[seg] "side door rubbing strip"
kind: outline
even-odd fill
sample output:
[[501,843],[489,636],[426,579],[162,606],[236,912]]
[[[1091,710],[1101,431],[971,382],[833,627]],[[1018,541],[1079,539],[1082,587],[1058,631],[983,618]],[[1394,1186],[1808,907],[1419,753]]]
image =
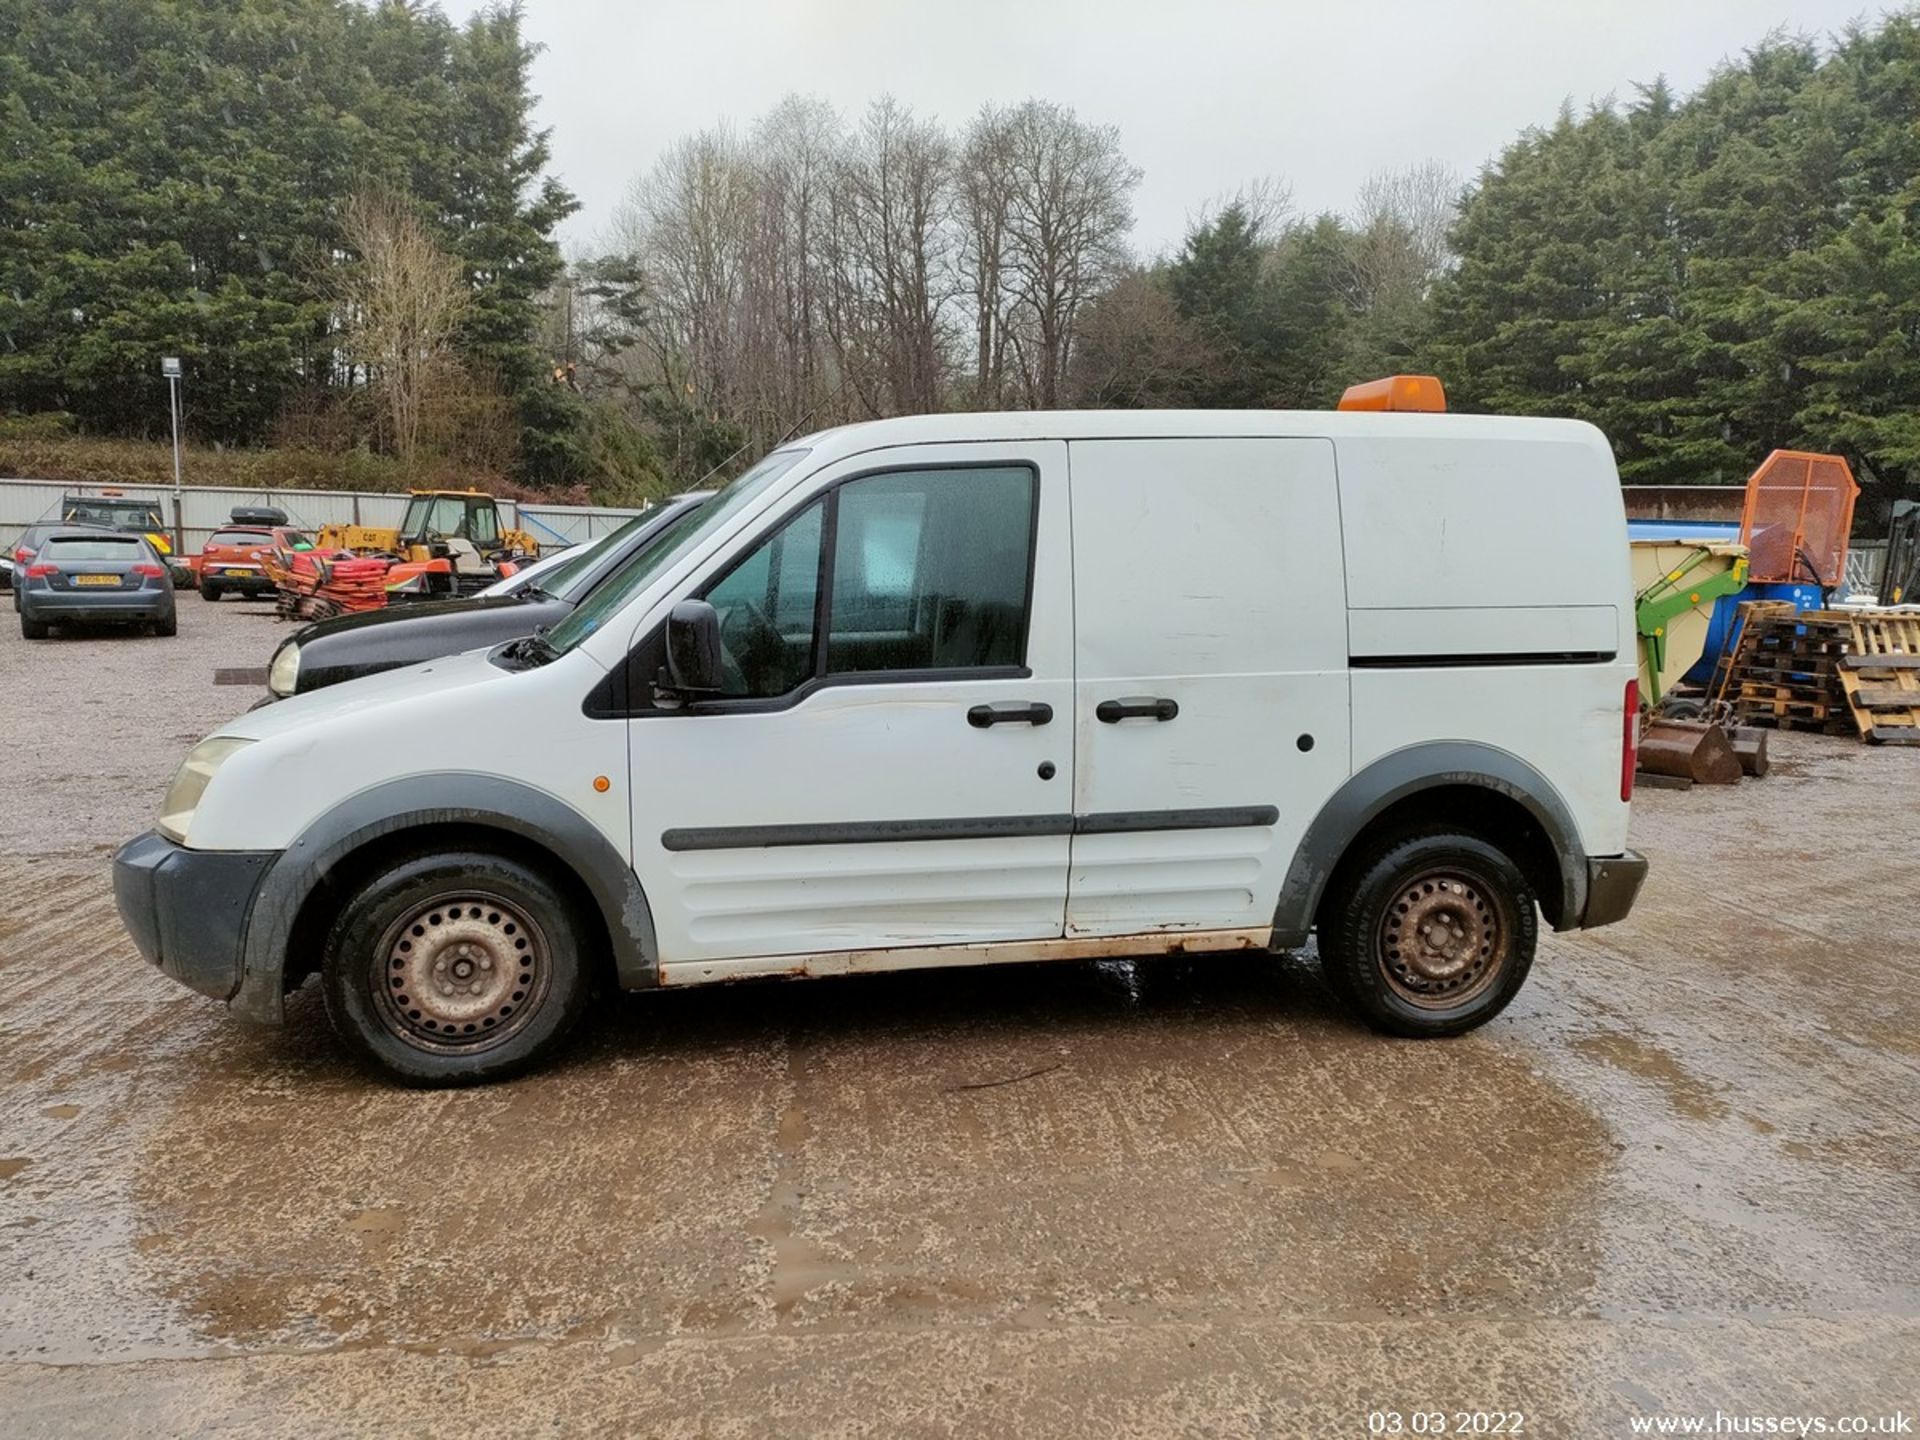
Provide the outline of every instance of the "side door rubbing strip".
[[668,829],[661,836],[662,847],[670,852],[786,846],[1123,833],[1268,826],[1278,823],[1278,810],[1274,805],[1220,808],[1108,813],[1079,816],[1063,814],[911,820]]

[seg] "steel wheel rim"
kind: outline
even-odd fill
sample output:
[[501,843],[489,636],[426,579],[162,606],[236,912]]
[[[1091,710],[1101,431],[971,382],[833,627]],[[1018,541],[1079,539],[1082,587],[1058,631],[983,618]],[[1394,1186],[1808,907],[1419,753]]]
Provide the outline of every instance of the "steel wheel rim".
[[1421,1009],[1448,1010],[1475,999],[1493,985],[1506,966],[1510,950],[1510,934],[1501,909],[1485,883],[1459,870],[1441,868],[1421,873],[1399,886],[1380,924],[1375,946],[1379,972],[1395,996]]
[[521,1030],[538,1011],[552,984],[552,955],[544,932],[521,906],[489,892],[461,890],[416,906],[387,929],[374,956],[376,1005],[385,1028],[408,1045],[429,1051],[467,1053],[493,1048]]

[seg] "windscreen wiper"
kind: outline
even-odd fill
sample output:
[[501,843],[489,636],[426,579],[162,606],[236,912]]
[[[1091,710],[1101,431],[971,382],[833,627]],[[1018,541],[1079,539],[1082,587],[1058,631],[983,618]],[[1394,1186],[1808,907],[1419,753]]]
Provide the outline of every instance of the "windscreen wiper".
[[543,665],[557,658],[560,654],[546,639],[551,627],[543,625],[536,626],[534,630],[522,643],[524,653],[532,664]]
[[549,626],[536,627],[534,633],[506,643],[496,652],[498,661],[505,661],[510,668],[522,669],[542,666],[559,657],[559,652],[545,639]]

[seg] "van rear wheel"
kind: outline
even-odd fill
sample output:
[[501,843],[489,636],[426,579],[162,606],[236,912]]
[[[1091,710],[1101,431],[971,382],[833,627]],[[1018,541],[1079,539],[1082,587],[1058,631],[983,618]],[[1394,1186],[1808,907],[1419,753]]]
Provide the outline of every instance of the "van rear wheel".
[[1537,940],[1536,900],[1521,871],[1507,855],[1475,835],[1439,828],[1399,835],[1344,865],[1323,901],[1318,929],[1322,967],[1331,986],[1375,1029],[1407,1037],[1436,1037],[1461,1033],[1494,1018],[1512,1000],[1530,971]]
[[415,855],[374,875],[346,904],[331,929],[322,966],[323,994],[333,1026],[361,1059],[396,1080],[423,1086],[457,1085],[501,1078],[536,1063],[556,1048],[577,1022],[589,992],[588,960],[581,947],[588,932],[571,897],[542,873],[519,862],[483,851],[448,851]]

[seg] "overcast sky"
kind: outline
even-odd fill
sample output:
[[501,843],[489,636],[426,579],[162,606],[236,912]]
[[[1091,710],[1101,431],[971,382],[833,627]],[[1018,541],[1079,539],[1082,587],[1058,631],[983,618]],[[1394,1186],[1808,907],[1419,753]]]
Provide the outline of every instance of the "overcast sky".
[[[1435,157],[1470,175],[1525,125],[1549,122],[1564,99],[1580,107],[1663,74],[1680,90],[1692,89],[1719,63],[1779,27],[1823,36],[1880,11],[1851,0],[1367,0],[1027,0],[524,0],[527,33],[546,48],[533,73],[540,122],[553,128],[554,169],[584,203],[561,237],[570,255],[592,247],[630,183],[674,136],[726,119],[744,127],[790,90],[822,96],[850,117],[883,91],[958,129],[984,102],[1046,97],[1120,129],[1126,153],[1145,173],[1136,197],[1136,245],[1147,253],[1178,242],[1189,214],[1261,175],[1285,179],[1300,210],[1345,209],[1370,171]],[[442,0],[449,14],[464,19],[486,0]]]

